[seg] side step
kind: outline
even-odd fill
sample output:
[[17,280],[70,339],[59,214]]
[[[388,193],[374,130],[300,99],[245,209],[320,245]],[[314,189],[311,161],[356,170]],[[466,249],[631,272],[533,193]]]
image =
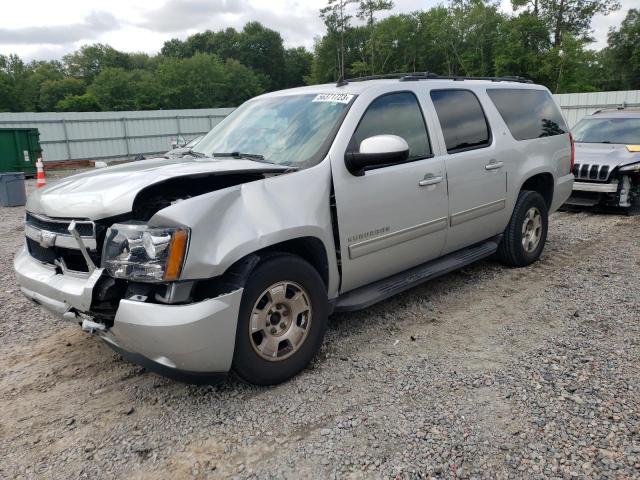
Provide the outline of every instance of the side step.
[[496,252],[501,236],[498,236],[484,242],[457,251],[410,269],[348,292],[338,298],[334,308],[334,312],[347,312],[363,309],[422,283],[463,267],[489,256]]

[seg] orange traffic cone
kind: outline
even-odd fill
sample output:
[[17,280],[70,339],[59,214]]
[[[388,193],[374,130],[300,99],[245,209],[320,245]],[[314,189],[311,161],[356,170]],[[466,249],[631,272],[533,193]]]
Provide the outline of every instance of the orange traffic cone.
[[44,170],[44,166],[41,158],[39,157],[37,160],[36,164],[37,170],[37,179],[36,188],[40,188],[46,185],[46,182]]

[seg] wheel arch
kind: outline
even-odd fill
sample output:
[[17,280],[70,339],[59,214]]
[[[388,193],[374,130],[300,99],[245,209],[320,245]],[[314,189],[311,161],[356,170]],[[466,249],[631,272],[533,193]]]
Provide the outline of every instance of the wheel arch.
[[554,192],[554,178],[552,174],[548,172],[541,172],[532,175],[525,179],[519,189],[519,193],[526,190],[538,192],[543,198],[548,209],[550,210],[552,205]]
[[325,247],[323,243],[319,238],[310,236],[304,236],[272,244],[257,251],[252,254],[262,257],[267,255],[279,253],[287,253],[299,256],[308,262],[318,273],[321,277],[326,288],[329,286],[329,268],[328,255]]

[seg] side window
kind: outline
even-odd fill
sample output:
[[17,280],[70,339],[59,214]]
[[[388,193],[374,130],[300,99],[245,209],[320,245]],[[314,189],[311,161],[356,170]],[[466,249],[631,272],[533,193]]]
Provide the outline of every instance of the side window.
[[448,153],[454,153],[462,151],[485,147],[490,144],[491,138],[487,120],[477,97],[470,90],[432,90],[431,95],[443,133],[446,146]]
[[513,137],[517,140],[526,140],[536,138],[563,134],[568,131],[559,109],[549,93],[545,90],[525,89],[488,89],[487,93],[498,110]]
[[423,115],[415,95],[408,92],[401,92],[384,95],[378,98],[371,103],[364,114],[348,146],[348,151],[359,151],[360,142],[371,136],[386,134],[396,135],[404,138],[410,147],[409,160],[421,159],[431,155],[431,148]]

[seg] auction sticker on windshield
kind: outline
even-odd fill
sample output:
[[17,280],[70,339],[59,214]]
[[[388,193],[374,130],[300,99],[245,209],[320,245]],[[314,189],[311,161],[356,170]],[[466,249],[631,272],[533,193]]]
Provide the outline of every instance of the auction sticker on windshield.
[[322,94],[318,94],[313,100],[313,102],[320,102],[341,103],[348,104],[354,96],[353,94],[333,94],[326,93]]

